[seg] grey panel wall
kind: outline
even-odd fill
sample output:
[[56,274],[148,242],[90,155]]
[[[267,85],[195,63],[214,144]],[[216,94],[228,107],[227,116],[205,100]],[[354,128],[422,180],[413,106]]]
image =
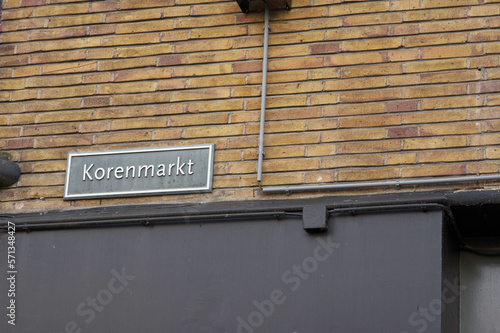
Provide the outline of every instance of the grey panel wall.
[[461,300],[461,333],[495,333],[500,332],[500,257],[490,257],[480,256],[466,252],[461,253],[461,277],[463,288]]
[[[416,212],[412,211],[334,217],[329,220],[329,232],[321,234],[309,234],[305,232],[299,219],[272,220],[220,223],[163,225],[151,227],[126,227],[17,233],[17,311],[16,326],[8,325],[5,314],[0,322],[0,332],[174,332],[178,333],[237,332],[295,332],[300,333],[393,332],[452,332],[442,329],[441,314],[442,270],[442,211]],[[7,309],[7,284],[3,282],[0,286],[0,308]],[[6,253],[6,234],[0,234],[0,253]],[[4,275],[7,270],[3,257],[0,266]]]

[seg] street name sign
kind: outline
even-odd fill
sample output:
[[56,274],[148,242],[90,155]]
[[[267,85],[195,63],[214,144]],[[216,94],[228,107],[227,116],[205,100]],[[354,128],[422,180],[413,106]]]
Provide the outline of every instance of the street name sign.
[[90,152],[80,152],[68,154],[64,196],[65,200],[104,198],[109,197],[122,197],[211,192],[212,188],[214,157],[214,144],[168,147]]

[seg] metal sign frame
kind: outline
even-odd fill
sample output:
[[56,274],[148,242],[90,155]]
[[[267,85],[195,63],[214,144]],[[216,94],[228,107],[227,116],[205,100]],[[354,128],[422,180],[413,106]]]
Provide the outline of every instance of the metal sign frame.
[[[64,200],[87,199],[122,197],[127,197],[189,193],[204,193],[212,191],[214,162],[214,154],[215,144],[200,144],[202,145],[179,146],[150,148],[144,148],[90,152],[76,152],[68,154],[64,192]],[[208,150],[207,158],[202,161],[206,169],[206,175],[203,173],[204,184],[202,186],[173,188],[162,188],[135,190],[103,191],[87,193],[77,193],[72,189],[78,185],[71,182],[72,176],[74,171],[75,159],[93,156],[120,155],[134,155],[148,153],[161,153],[195,151],[193,150]],[[145,179],[147,176],[147,169],[145,172]],[[109,170],[108,172],[108,180],[109,178]]]

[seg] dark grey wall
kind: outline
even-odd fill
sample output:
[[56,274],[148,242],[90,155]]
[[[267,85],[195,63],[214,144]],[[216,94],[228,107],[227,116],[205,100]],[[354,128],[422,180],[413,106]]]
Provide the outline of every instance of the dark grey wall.
[[[329,232],[320,234],[308,234],[302,228],[302,220],[295,219],[195,224],[160,225],[152,227],[123,227],[17,233],[16,253],[18,271],[16,285],[16,326],[8,325],[6,319],[7,283],[0,283],[1,332],[93,332],[173,332],[180,333],[239,332],[292,332],[303,333],[388,332],[392,333],[441,332],[441,317],[436,307],[441,300],[442,275],[442,212],[438,210],[336,216],[329,219]],[[0,253],[6,254],[6,234],[0,234]],[[0,268],[5,282],[6,258],[0,258]]]
[[461,299],[461,333],[495,333],[500,332],[500,257],[492,257],[480,256],[466,252],[461,253],[461,277],[463,288]]

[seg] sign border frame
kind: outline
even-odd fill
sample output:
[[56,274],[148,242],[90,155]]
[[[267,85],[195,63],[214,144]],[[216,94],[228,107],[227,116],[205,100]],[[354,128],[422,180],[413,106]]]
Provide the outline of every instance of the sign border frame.
[[[212,192],[213,182],[214,158],[215,144],[210,144],[191,145],[181,146],[175,146],[151,148],[139,148],[118,150],[82,152],[74,152],[68,153],[66,171],[63,200],[90,199],[105,198],[132,197],[155,195],[177,194],[196,193],[203,193]],[[193,150],[196,149],[209,149],[209,154],[207,164],[207,186],[203,187],[190,188],[146,190],[111,192],[104,192],[84,194],[69,194],[69,182],[71,171],[71,163],[73,157],[92,156],[126,154],[130,154],[146,152],[176,151],[181,150]]]

